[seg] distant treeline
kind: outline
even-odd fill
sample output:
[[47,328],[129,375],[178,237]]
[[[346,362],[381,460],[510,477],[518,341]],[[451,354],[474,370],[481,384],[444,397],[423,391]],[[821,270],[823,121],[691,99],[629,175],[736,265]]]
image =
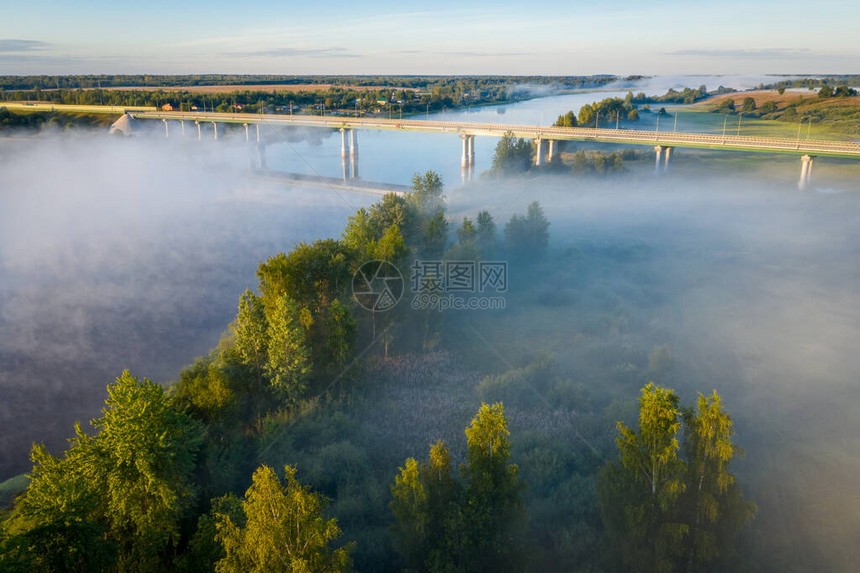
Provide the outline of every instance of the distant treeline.
[[[38,85],[46,83],[44,75],[26,81],[1,78],[6,90],[0,96],[4,101],[42,101],[60,104],[146,106],[160,107],[166,104],[179,111],[210,110],[220,112],[267,113],[314,112],[323,110],[347,112],[389,111],[400,113],[419,113],[458,107],[515,101],[533,97],[531,87],[537,84],[553,84],[563,89],[601,86],[616,79],[612,77],[533,78],[529,77],[446,77],[442,78],[420,77],[387,78],[381,77],[285,77],[295,84],[322,84],[336,82],[340,85],[320,90],[278,91],[240,89],[229,93],[212,94],[156,90],[108,90],[106,82],[101,82],[102,89],[89,89],[88,85],[66,87],[58,77],[55,84],[65,87],[46,89]],[[244,82],[259,80],[259,76],[242,76]],[[162,78],[177,78],[171,85],[175,86],[184,76],[162,76]],[[357,89],[362,86],[387,86],[377,89]],[[92,82],[94,77],[87,76],[80,84]],[[265,76],[272,83],[281,76]],[[31,89],[20,89],[21,85],[37,86]]]
[[[568,88],[598,87],[621,78],[609,75],[581,76],[383,76],[257,75],[237,75],[208,74],[204,75],[76,75],[0,76],[0,90],[6,91],[11,90],[60,89],[126,87],[170,87],[268,85],[332,84],[355,86],[377,86],[427,89],[439,86],[446,86],[461,82],[471,82],[485,87],[496,86],[511,87],[520,84],[547,85],[553,84]],[[637,80],[640,76],[629,76],[626,80]]]
[[788,79],[768,84],[760,84],[759,89],[798,88],[814,88],[824,86],[833,86],[840,85],[856,86],[860,85],[860,75],[834,75],[815,78]]

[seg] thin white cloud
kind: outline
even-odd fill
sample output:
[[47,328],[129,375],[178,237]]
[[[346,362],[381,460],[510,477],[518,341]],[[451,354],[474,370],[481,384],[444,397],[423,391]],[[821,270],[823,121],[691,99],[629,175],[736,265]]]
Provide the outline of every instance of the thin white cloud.
[[701,57],[728,58],[761,59],[805,59],[813,57],[825,57],[829,58],[838,57],[846,57],[830,54],[817,53],[807,49],[798,49],[767,48],[763,49],[688,49],[669,52],[665,55],[678,56]]
[[0,52],[26,52],[48,48],[52,45],[44,41],[17,39],[0,39]]
[[328,48],[314,48],[308,49],[287,47],[247,51],[228,52],[224,52],[223,55],[229,57],[302,57],[325,58],[350,58],[361,57],[361,55],[347,49],[338,47]]

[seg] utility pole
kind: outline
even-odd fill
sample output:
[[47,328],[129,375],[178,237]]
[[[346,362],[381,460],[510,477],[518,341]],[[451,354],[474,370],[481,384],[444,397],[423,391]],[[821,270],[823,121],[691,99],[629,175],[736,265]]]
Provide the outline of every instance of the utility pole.
[[742,113],[739,114],[739,119],[737,131],[737,135],[739,136],[740,132],[742,116]]
[[723,136],[725,139],[726,133],[727,123],[728,115],[726,114],[724,119]]
[[673,132],[676,132],[677,124],[677,111],[674,115],[674,123]]

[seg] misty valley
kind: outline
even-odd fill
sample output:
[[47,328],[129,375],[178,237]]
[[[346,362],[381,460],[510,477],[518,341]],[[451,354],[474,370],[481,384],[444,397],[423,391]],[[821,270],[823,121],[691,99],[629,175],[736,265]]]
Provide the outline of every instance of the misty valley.
[[[394,113],[358,92],[403,90],[408,118],[455,125],[498,124],[630,132],[724,134],[730,122],[751,137],[778,138],[800,129],[845,145],[856,144],[854,120],[840,111],[858,97],[845,89],[840,104],[789,98],[804,85],[781,77],[613,78],[518,82],[487,76],[464,88],[460,79],[342,77],[320,81],[360,135],[361,176],[346,173],[359,160],[337,128],[266,124],[259,144],[235,121],[198,140],[196,128],[143,117],[133,133],[107,133],[121,113],[0,110],[0,571],[435,571],[728,572],[855,571],[860,565],[856,544],[860,523],[860,433],[857,342],[860,338],[860,165],[855,157],[818,156],[799,189],[800,156],[680,146],[663,160],[653,144],[582,139],[553,142],[547,156],[538,138],[389,131],[361,124]],[[177,105],[195,106],[194,76],[164,77],[150,88],[125,83],[136,99],[181,90]],[[102,105],[93,87],[71,77],[50,96],[64,105]],[[295,90],[260,111],[291,117],[293,97],[314,114],[312,92]],[[98,87],[114,105],[149,105]],[[740,111],[748,91],[755,107],[772,100],[772,112]],[[236,79],[226,75],[207,88],[213,100]],[[28,89],[30,79],[16,78],[5,93]],[[784,126],[786,113],[819,118]]]

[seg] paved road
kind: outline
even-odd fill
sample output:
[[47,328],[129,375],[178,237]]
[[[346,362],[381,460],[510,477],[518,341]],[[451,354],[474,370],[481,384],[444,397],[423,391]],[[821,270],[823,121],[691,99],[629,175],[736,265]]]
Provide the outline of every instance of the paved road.
[[499,137],[509,132],[517,137],[557,140],[568,140],[641,145],[749,151],[753,152],[860,158],[860,142],[761,137],[684,132],[664,132],[622,129],[572,128],[520,125],[402,119],[359,118],[342,116],[270,115],[193,112],[165,112],[147,108],[111,106],[85,106],[15,103],[0,103],[0,107],[16,110],[43,111],[47,110],[86,113],[131,113],[135,118],[144,119],[246,124],[264,124],[268,126],[312,126],[337,129],[363,129],[442,133]]
[[141,119],[159,119],[244,124],[255,124],[260,123],[273,126],[287,126],[291,125],[324,127],[338,129],[365,129],[457,134],[500,137],[509,132],[517,137],[551,140],[570,140],[643,145],[734,150],[802,155],[860,157],[860,142],[774,138],[682,132],[662,132],[620,129],[572,128],[521,125],[398,119],[356,118],[339,116],[279,115],[260,115],[244,114],[184,112],[155,112],[133,113],[134,117]]

